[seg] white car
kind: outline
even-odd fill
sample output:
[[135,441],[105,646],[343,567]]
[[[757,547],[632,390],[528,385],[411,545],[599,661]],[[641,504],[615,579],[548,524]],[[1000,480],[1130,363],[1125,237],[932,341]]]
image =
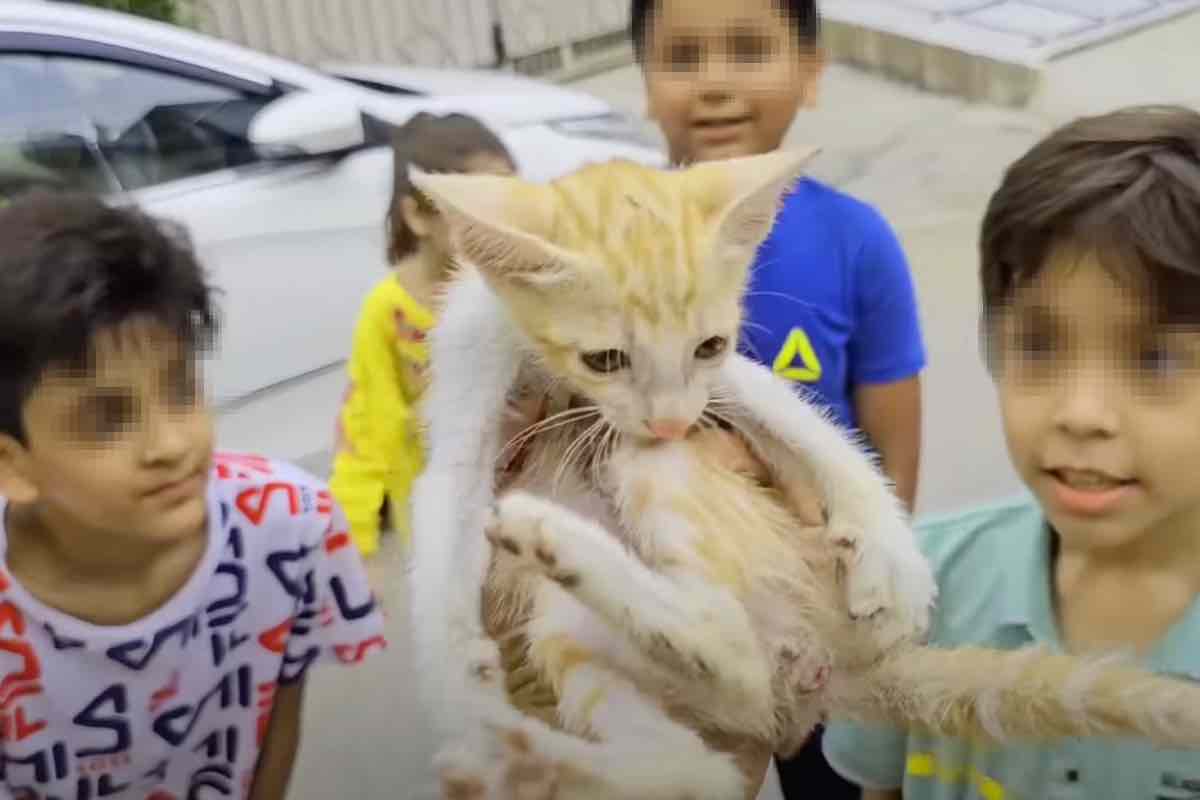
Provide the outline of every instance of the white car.
[[0,1],[0,198],[35,185],[92,190],[185,224],[222,293],[222,348],[209,376],[214,398],[223,405],[338,364],[346,357],[359,302],[385,269],[382,220],[390,191],[392,169],[387,124],[401,123],[418,111],[463,111],[478,116],[502,134],[525,177],[544,181],[589,162],[621,157],[661,165],[664,157],[606,103],[584,94],[524,78],[480,71],[365,67],[345,68],[349,80],[264,54],[188,30],[117,13],[33,0]]

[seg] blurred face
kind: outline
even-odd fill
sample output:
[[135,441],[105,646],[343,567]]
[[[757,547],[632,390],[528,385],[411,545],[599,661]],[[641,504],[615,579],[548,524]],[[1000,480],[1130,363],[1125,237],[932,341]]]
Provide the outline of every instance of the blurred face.
[[212,422],[201,395],[193,355],[172,335],[153,323],[128,323],[96,337],[93,369],[83,371],[60,368],[47,371],[24,408],[26,445],[0,435],[0,492],[16,503],[34,505],[42,521],[53,530],[90,531],[111,538],[116,546],[122,538],[146,544],[168,544],[206,530],[206,491],[213,446]]
[[1119,284],[1093,257],[1062,252],[1052,257],[1051,263],[1031,286],[1018,290],[1013,304],[997,323],[999,358],[996,375],[1009,452],[1024,481],[1035,492],[1066,548],[1133,552],[1146,546],[1160,547],[1172,533],[1195,537],[1200,513],[1200,329],[1170,328],[1158,323],[1142,294]]
[[665,134],[673,163],[686,163],[767,153],[779,147],[801,105],[814,102],[823,63],[814,48],[802,47],[793,24],[777,0],[743,0],[719,3],[712,0],[659,0],[646,30],[644,71],[650,114]]

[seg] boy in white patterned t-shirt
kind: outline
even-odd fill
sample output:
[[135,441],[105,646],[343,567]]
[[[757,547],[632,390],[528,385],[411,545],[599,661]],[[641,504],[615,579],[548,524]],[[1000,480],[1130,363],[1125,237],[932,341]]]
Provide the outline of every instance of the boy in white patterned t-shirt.
[[35,194],[0,210],[0,476],[0,798],[100,798],[113,796],[173,800],[202,796],[283,800],[297,749],[303,685],[308,668],[319,660],[355,664],[383,645],[381,617],[341,513],[321,482],[288,465],[252,456],[213,454],[212,423],[197,376],[197,362],[216,330],[210,288],[190,249],[152,220],[133,210],[112,209],[83,196]]

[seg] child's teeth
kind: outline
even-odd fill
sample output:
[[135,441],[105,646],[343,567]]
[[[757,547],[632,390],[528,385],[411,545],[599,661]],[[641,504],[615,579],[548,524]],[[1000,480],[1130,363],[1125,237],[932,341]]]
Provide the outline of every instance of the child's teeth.
[[1115,486],[1118,482],[1094,473],[1081,473],[1065,471],[1061,474],[1065,482],[1075,488],[1090,489]]

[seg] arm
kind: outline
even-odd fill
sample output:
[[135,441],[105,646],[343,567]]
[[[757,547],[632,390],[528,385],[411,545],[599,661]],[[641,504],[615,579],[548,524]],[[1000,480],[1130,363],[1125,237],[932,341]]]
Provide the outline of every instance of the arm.
[[920,376],[882,384],[866,384],[858,386],[853,399],[861,428],[880,455],[882,469],[894,484],[896,493],[911,514],[915,504],[920,458],[922,413]]
[[921,440],[921,385],[919,376],[927,360],[914,281],[900,242],[886,221],[875,213],[863,219],[867,232],[855,266],[857,322],[850,346],[852,370],[850,377],[858,425],[880,457],[881,466],[894,485],[895,493],[911,514],[916,500]]
[[260,754],[249,800],[284,800],[299,747],[304,683],[302,679],[296,683],[277,688],[268,732]]

